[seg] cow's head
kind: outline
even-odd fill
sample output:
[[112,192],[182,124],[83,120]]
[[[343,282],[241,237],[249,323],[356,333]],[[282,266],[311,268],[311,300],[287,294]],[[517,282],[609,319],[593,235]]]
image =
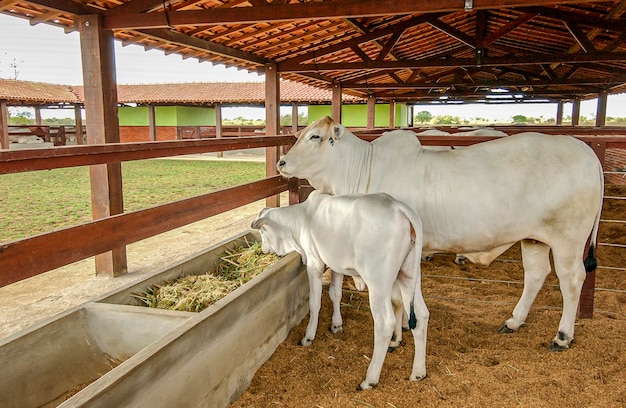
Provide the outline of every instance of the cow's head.
[[293,234],[288,227],[289,222],[282,222],[287,220],[281,221],[281,208],[265,208],[260,212],[258,217],[252,223],[250,227],[259,231],[262,239],[262,251],[265,253],[274,253],[280,256],[284,256],[294,251],[301,252],[293,238]]
[[343,126],[333,121],[330,117],[327,116],[316,121],[304,129],[295,134],[298,139],[294,145],[289,151],[277,164],[277,168],[281,175],[288,178],[294,177],[308,179],[315,188],[315,177],[320,177],[323,173],[332,167],[332,160],[340,160],[335,153],[346,130]]

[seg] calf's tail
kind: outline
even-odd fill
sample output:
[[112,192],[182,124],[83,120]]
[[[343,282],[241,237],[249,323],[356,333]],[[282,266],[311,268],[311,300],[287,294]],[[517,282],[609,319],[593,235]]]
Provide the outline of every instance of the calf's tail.
[[407,206],[401,203],[400,208],[403,213],[410,223],[411,236],[411,240],[414,246],[414,268],[413,281],[411,286],[413,290],[409,310],[409,328],[413,330],[417,327],[417,320],[414,307],[415,299],[421,289],[421,261],[423,242],[422,222],[415,212]]

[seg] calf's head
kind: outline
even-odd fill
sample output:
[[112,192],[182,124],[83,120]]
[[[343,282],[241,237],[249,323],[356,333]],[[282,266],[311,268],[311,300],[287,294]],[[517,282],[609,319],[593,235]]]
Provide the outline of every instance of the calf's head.
[[296,134],[298,139],[294,145],[289,151],[277,164],[277,168],[281,175],[287,178],[295,177],[309,179],[309,181],[322,173],[332,165],[332,161],[338,159],[333,157],[341,138],[346,130],[343,126],[333,121],[330,117],[327,116],[314,122],[310,125]]
[[262,242],[262,251],[265,253],[274,253],[280,256],[284,256],[294,251],[300,252],[294,238],[294,233],[289,227],[289,223],[283,221],[285,213],[281,219],[281,213],[287,208],[265,208],[260,213],[258,217],[251,223],[251,228],[258,230],[261,236]]

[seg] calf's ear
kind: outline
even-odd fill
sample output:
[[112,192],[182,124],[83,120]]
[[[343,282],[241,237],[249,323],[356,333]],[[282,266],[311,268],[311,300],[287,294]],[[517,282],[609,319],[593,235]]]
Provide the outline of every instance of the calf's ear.
[[260,218],[255,219],[251,225],[252,230],[253,229],[260,229],[266,222],[265,218],[262,217]]

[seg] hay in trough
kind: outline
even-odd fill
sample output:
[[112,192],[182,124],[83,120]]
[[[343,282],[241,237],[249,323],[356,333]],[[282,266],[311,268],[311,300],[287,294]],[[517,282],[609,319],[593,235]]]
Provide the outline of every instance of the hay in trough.
[[261,242],[250,243],[246,240],[245,244],[237,247],[221,256],[217,271],[207,273],[203,275],[193,275],[183,276],[174,281],[167,281],[161,284],[155,284],[140,294],[131,294],[147,306],[155,308],[182,311],[199,312],[213,304],[253,278],[272,264],[278,261],[280,257],[274,254],[264,254],[261,249]]

